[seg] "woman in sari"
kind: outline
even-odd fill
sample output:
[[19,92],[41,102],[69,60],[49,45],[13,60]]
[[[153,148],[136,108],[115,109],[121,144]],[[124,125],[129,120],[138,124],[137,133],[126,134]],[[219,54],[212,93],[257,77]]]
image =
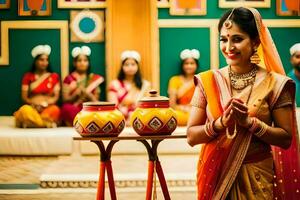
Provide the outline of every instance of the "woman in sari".
[[300,199],[300,169],[297,126],[295,116],[295,84],[290,78],[286,77],[277,51],[267,27],[263,24],[260,14],[255,8],[236,8],[224,14],[219,23],[220,41],[220,48],[226,60],[228,66],[218,70],[211,70],[200,74],[195,77],[196,87],[192,102],[191,116],[188,123],[188,143],[192,146],[198,144],[203,144],[198,165],[197,179],[198,199],[212,199],[216,200],[225,199],[253,200],[258,199],[280,199],[293,200]]
[[105,79],[101,76],[90,72],[90,61],[89,57],[91,54],[90,48],[86,46],[76,47],[72,50],[73,64],[73,72],[64,79],[63,86],[63,97],[62,114],[62,118],[64,122],[67,126],[72,126],[74,119],[78,112],[80,112],[82,108],[82,103],[88,101],[98,101],[100,93],[100,89],[99,86]]
[[168,92],[170,100],[170,106],[174,109],[176,113],[179,126],[183,126],[187,125],[187,121],[189,116],[190,107],[190,102],[193,96],[195,87],[194,82],[194,76],[198,67],[198,61],[200,57],[199,51],[195,49],[189,50],[191,49],[186,49],[181,52],[180,57],[182,61],[181,64],[181,75],[174,76],[170,79],[168,88]]
[[22,84],[22,100],[26,103],[19,110],[14,113],[17,128],[18,127],[29,128],[56,127],[59,122],[60,118],[60,109],[56,104],[59,98],[60,88],[60,79],[58,74],[50,72],[49,65],[49,56],[51,52],[51,49],[49,45],[38,45],[32,49],[31,53],[34,59],[31,72],[26,73],[23,77]]
[[147,80],[142,79],[139,66],[141,59],[140,54],[136,51],[124,51],[121,55],[121,68],[118,75],[117,79],[112,81],[109,86],[108,97],[108,101],[116,103],[119,109],[124,115],[127,120],[129,120],[131,114],[136,107],[138,100],[144,96],[150,89],[150,84]]

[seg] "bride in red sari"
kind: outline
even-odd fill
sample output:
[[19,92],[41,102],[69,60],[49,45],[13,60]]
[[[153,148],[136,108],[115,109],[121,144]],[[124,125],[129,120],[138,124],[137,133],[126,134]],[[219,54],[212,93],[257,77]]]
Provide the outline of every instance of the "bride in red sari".
[[295,84],[290,78],[286,77],[281,61],[268,29],[263,23],[259,12],[252,8],[235,8],[224,14],[219,23],[220,41],[220,48],[228,65],[218,70],[212,70],[201,73],[195,77],[196,88],[192,101],[192,108],[187,130],[188,142],[191,146],[198,144],[203,144],[198,165],[197,179],[198,199],[208,200],[231,199],[247,200],[252,199],[280,199],[293,200],[300,199],[300,169],[297,125],[295,115]]

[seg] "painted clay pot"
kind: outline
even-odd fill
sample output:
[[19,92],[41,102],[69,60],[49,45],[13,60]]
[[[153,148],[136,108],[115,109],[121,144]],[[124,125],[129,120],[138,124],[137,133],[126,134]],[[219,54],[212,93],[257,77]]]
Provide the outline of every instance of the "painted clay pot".
[[83,108],[76,116],[73,123],[74,127],[79,134],[84,137],[86,136],[101,137],[108,136],[112,137],[113,136],[117,136],[121,133],[125,126],[125,119],[122,113],[116,108],[115,104],[107,102],[87,102],[83,104]]
[[134,129],[138,134],[142,136],[153,135],[171,135],[174,130],[176,129],[177,125],[177,118],[175,113],[173,109],[169,105],[169,100],[167,97],[159,96],[157,91],[153,90],[149,92],[151,96],[142,98],[139,102],[137,107],[131,116],[131,124]]

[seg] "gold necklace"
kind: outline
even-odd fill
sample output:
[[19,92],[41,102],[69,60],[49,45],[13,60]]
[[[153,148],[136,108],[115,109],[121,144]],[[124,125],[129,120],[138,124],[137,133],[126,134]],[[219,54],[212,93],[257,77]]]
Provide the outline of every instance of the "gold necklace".
[[231,66],[228,67],[229,73],[230,83],[233,88],[237,90],[241,90],[254,83],[255,78],[257,71],[257,66],[255,65],[251,71],[243,74],[239,74],[232,71]]
[[[256,77],[257,70],[257,66],[253,67],[255,68],[255,74],[253,76],[253,81],[243,88],[243,89],[249,85],[251,84],[251,86],[249,94],[246,101],[246,104],[247,106],[250,99],[250,95],[251,96],[254,84]],[[226,135],[228,139],[234,139],[236,137],[237,133],[237,123],[235,122],[233,134],[230,134],[228,126],[226,129]],[[230,87],[231,97],[233,96],[232,86],[233,88],[232,84],[230,84]],[[229,75],[230,81],[231,82],[232,82],[231,77],[230,75]],[[253,72],[253,69],[249,72],[248,72],[249,74],[252,70]],[[229,68],[232,68],[230,66],[229,66]],[[230,73],[230,69],[229,70],[229,73]]]

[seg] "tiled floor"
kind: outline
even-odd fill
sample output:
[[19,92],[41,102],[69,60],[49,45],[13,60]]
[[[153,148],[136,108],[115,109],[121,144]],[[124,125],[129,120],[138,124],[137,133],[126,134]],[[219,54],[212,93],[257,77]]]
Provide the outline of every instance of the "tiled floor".
[[[87,192],[81,191],[79,192],[70,193],[66,192],[62,192],[42,194],[17,194],[1,195],[0,193],[0,199],[3,200],[95,200],[95,192]],[[195,191],[170,191],[170,196],[172,200],[191,200],[196,199],[196,195]],[[118,192],[117,195],[118,200],[144,200],[145,198],[145,193],[143,192]],[[160,200],[164,199],[160,192],[157,196],[157,199]],[[106,196],[106,199],[110,200],[109,196]]]
[[[74,175],[79,176],[88,174],[92,174],[93,178],[97,180],[99,165],[99,156],[63,156],[61,157],[0,157],[0,185],[7,184],[39,184],[39,177],[43,174],[54,175]],[[45,200],[56,199],[68,200],[91,199],[95,199],[95,194],[96,190],[94,188],[86,189],[46,189],[24,190],[5,190],[0,188],[0,200],[10,199],[27,200],[41,199]],[[190,154],[182,155],[161,155],[160,159],[167,179],[171,177],[173,178],[177,176],[189,179],[195,175],[196,166],[198,155]],[[129,156],[119,155],[114,155],[112,158],[115,179],[127,177],[132,178],[142,175],[146,178],[148,159],[146,155],[133,155]],[[145,192],[143,187],[137,188],[126,188],[117,188],[117,193],[118,199],[140,200],[145,198]],[[175,188],[170,187],[170,191],[171,199],[179,200],[184,199],[196,199],[195,187],[179,187],[179,191]],[[158,189],[158,199],[163,199]]]

